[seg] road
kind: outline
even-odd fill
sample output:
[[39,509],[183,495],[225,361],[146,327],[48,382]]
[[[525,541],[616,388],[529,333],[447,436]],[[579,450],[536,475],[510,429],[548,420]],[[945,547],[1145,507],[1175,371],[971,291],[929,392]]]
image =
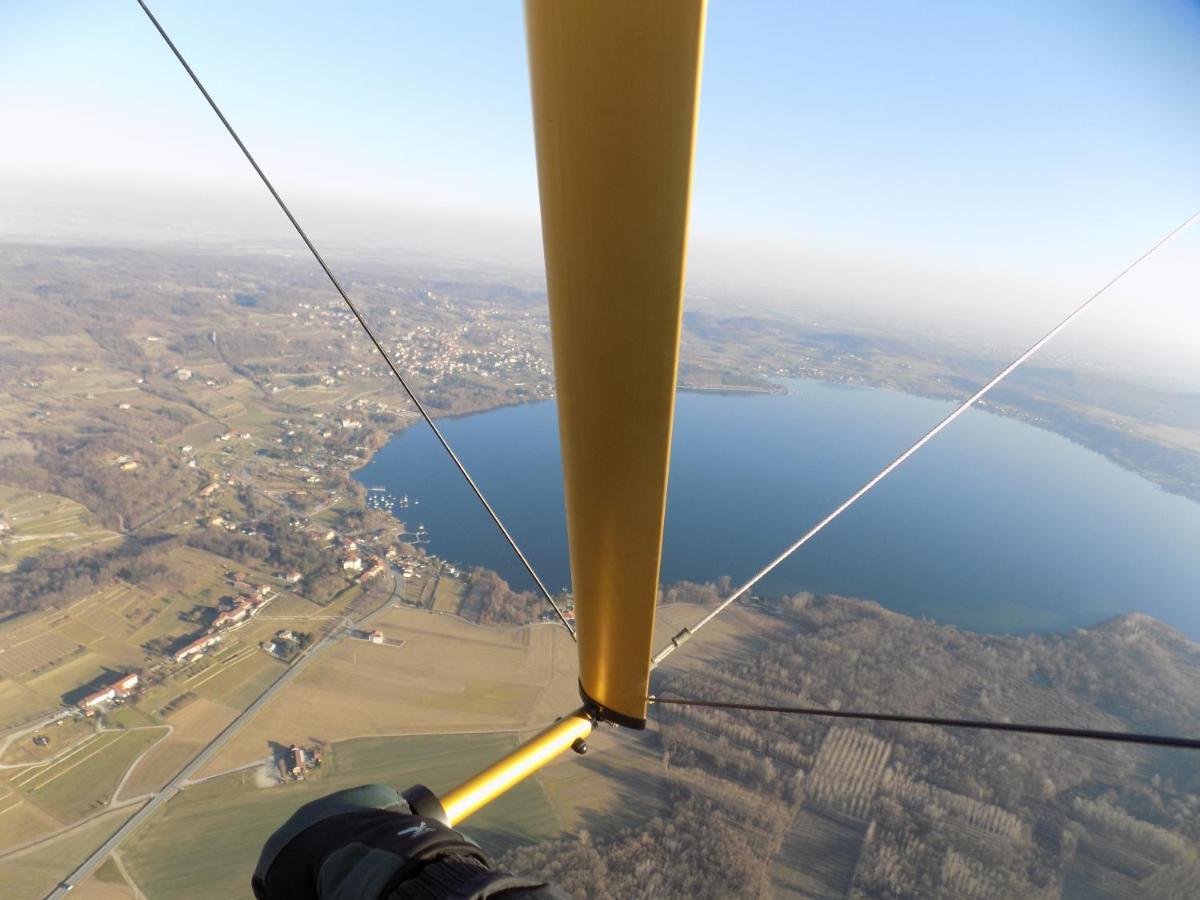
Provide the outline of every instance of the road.
[[[282,690],[326,648],[345,635],[345,628],[336,627],[298,659],[233,721],[223,730],[156,794],[47,896],[47,900],[54,900],[65,897],[73,887],[83,882],[110,854],[163,804],[169,800],[189,779],[221,750],[225,743],[277,694]],[[392,592],[385,603],[355,621],[346,619],[346,628],[365,624],[393,602],[399,588],[399,577],[394,577]]]

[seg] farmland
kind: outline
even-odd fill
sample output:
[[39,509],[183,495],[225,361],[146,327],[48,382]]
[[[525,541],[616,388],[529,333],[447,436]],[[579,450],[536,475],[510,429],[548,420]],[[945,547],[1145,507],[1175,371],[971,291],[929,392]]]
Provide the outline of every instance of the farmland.
[[103,732],[82,743],[49,765],[30,767],[8,778],[11,787],[27,796],[38,806],[65,824],[78,820],[106,805],[112,797],[118,783],[133,761],[166,733],[165,728],[144,728],[130,731]]
[[139,900],[114,859],[110,858],[94,875],[76,889],[72,894],[73,900]]
[[171,727],[171,733],[149,750],[133,768],[119,798],[137,797],[160,788],[207,744],[215,735],[236,716],[235,710],[206,698],[199,697],[164,719]]
[[[559,628],[480,626],[491,601],[406,541],[400,522],[370,509],[348,474],[413,418],[347,314],[291,261],[0,248],[18,260],[4,289],[56,312],[56,332],[0,306],[0,350],[15,362],[0,374],[0,510],[6,529],[0,545],[0,732],[15,738],[0,754],[0,778],[0,848],[44,838],[44,844],[0,859],[0,882],[17,897],[40,896],[113,829],[127,812],[104,807],[159,790],[297,657],[263,646],[280,630],[338,637],[236,735],[122,850],[133,880],[150,898],[246,896],[246,875],[263,837],[299,803],[339,786],[374,780],[445,788],[578,703],[574,647]],[[599,729],[585,757],[566,757],[468,824],[468,831],[529,870],[608,871],[631,894],[747,894],[770,878],[779,893],[837,895],[854,890],[920,895],[925,871],[960,893],[1090,894],[1107,888],[1195,894],[1195,778],[1186,767],[1129,753],[1047,753],[1045,745],[996,742],[997,750],[952,736],[653,709],[646,733]],[[799,597],[791,607],[733,608],[654,676],[654,690],[733,699],[769,694],[780,702],[910,702],[914,710],[959,713],[986,698],[995,715],[1146,729],[1194,725],[1195,650],[1138,622],[1116,635],[983,642],[908,619],[863,613],[853,601]],[[458,413],[550,395],[541,297],[505,286],[503,304],[476,286],[444,286],[394,273],[362,280],[367,310],[437,412]],[[941,375],[933,368],[847,357],[775,328],[764,338],[746,321],[745,350],[690,323],[688,372],[694,386],[720,387],[738,358],[816,377],[817,356],[842,359],[833,380],[895,377],[918,389]],[[274,588],[272,604],[199,657],[176,663],[173,649],[209,627],[222,600],[236,601],[246,580]],[[88,720],[35,727],[49,714],[132,669],[142,673],[141,694]],[[301,783],[279,783],[269,758],[292,741],[322,745],[326,764]],[[399,561],[368,588],[352,583],[342,560],[351,552]],[[699,609],[669,600],[680,589],[666,587],[657,643],[698,618]],[[383,645],[349,637],[350,621],[377,607]],[[77,892],[122,892],[117,864],[109,863]],[[417,570],[394,599],[386,582],[410,565]],[[746,373],[737,384],[763,389],[762,379]],[[942,822],[954,824],[952,842],[937,837]],[[711,607],[715,588],[695,585]]]
[[451,578],[440,578],[436,587],[432,607],[435,612],[450,614],[456,614],[459,610],[459,606],[462,598],[463,588],[461,582]]
[[0,839],[7,848],[19,846],[27,842],[59,830],[62,824],[25,796],[4,782],[0,787]]
[[338,643],[267,705],[206,769],[209,774],[254,762],[265,756],[270,741],[294,740],[295,722],[303,721],[308,734],[328,741],[375,734],[522,729],[539,725],[577,704],[574,683],[575,662],[568,636],[554,626],[500,629],[477,626],[453,617],[405,608],[388,608],[373,619],[373,626],[405,640],[402,648],[349,639]]
[[11,531],[0,533],[0,574],[17,566],[21,560],[47,553],[81,549],[93,545],[118,539],[119,535],[98,525],[85,507],[67,498],[46,493],[40,493],[0,484],[0,509],[3,513],[3,521]]
[[817,897],[845,897],[851,885],[860,848],[864,838],[865,827],[861,822],[832,813],[803,808],[797,816],[770,868],[770,877],[773,890],[778,896]]
[[91,720],[71,717],[67,717],[39,729],[35,733],[46,740],[35,744],[32,740],[22,740],[15,736],[10,739],[0,756],[0,765],[11,767],[29,763],[41,763],[59,755],[80,742],[93,736],[96,731],[96,723]]
[[[441,735],[417,737],[369,738],[335,743],[327,749],[325,766],[306,782],[258,788],[254,772],[230,774],[190,787],[171,801],[150,825],[137,833],[122,854],[128,870],[141,889],[150,897],[174,900],[219,896],[234,898],[249,897],[249,876],[263,841],[297,806],[327,792],[368,782],[406,785],[422,781],[435,790],[444,790],[516,744],[510,735]],[[505,847],[536,840],[554,833],[556,820],[540,788],[527,783],[473,820],[469,832],[488,847]]]
[[[44,715],[87,692],[89,686],[110,681],[115,673],[153,667],[162,657],[148,648],[177,641],[195,632],[198,626],[187,618],[196,607],[213,607],[221,596],[229,593],[228,572],[234,564],[213,555],[184,546],[171,550],[165,560],[188,580],[183,590],[150,591],[120,581],[82,597],[65,608],[30,614],[0,626],[0,724],[0,728],[11,728]],[[305,629],[320,607],[286,591],[275,599],[270,618],[254,622],[237,632],[237,639],[228,642],[214,658],[200,660],[176,677],[147,688],[143,701],[150,709],[166,703],[181,692],[194,691],[213,700],[241,708],[280,672],[280,664],[255,649],[257,642],[289,624]]]
[[129,810],[115,810],[90,820],[84,824],[61,835],[44,841],[27,850],[0,857],[0,882],[4,887],[4,900],[40,900],[89,853],[128,818]]

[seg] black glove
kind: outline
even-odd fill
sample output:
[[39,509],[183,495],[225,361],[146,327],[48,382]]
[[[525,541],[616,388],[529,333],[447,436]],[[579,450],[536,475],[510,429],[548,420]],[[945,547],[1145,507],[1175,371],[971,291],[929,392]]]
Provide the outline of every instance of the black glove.
[[393,788],[382,785],[367,785],[334,793],[303,806],[267,840],[252,879],[253,894],[260,900],[433,900],[437,898],[485,898],[504,892],[506,900],[521,898],[566,898],[565,893],[539,882],[494,871],[492,862],[480,848],[457,832],[434,819],[414,815],[407,801]]

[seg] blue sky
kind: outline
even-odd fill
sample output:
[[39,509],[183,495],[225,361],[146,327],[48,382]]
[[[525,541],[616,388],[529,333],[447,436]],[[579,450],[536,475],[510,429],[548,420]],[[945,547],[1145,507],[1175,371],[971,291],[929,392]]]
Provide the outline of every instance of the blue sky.
[[[1200,203],[1200,4],[1189,1],[829,3],[711,0],[693,210],[698,263],[780,295],[873,295],[876,305],[960,296],[976,283],[982,296],[1016,292],[1017,319],[1097,285]],[[343,224],[368,207],[478,221],[485,235],[536,222],[536,194],[521,7],[515,0],[315,3],[157,0],[153,7],[284,192],[341,207]],[[189,188],[251,205],[262,201],[244,165],[132,0],[27,4],[7,0],[0,32],[0,119],[11,137],[0,144],[0,185],[149,186],[151,193]],[[1183,241],[1153,281],[1155,298],[1166,296],[1188,274],[1200,243]],[[1165,309],[1182,314],[1191,301],[1167,299]]]

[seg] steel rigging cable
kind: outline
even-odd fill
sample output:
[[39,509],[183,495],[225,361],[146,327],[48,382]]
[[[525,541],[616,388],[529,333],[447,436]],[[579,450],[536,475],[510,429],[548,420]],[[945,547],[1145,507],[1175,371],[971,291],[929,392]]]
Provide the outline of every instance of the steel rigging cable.
[[191,67],[143,0],[137,0],[139,5],[226,129],[282,211],[389,368],[436,438],[505,539],[573,639],[577,639],[574,629],[532,565],[406,380],[298,221]]
[[694,626],[684,628],[672,638],[670,643],[652,658],[652,665],[657,666],[697,632],[859,500],[1032,356],[1086,310],[1093,302],[1200,218],[1199,210],[1167,234],[1094,293],[1014,360],[895,459],[887,465],[842,503],[747,581]]
[[710,701],[649,696],[649,702],[653,704],[703,708],[789,714],[819,717],[837,718],[1008,732],[1100,740],[1104,741],[1188,749],[1200,749],[1200,739],[1056,726],[1048,726],[990,721],[813,708]]

